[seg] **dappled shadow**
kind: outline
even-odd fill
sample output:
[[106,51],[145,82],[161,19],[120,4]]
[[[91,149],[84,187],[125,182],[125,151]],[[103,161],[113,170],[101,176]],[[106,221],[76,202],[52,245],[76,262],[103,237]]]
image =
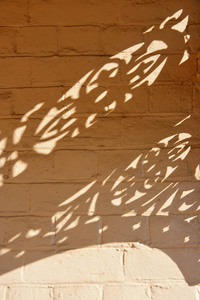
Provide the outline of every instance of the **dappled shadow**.
[[[58,252],[95,245],[125,243],[133,247],[135,243],[141,243],[153,248],[158,248],[169,255],[177,264],[189,284],[199,282],[200,274],[198,247],[199,243],[198,229],[199,199],[198,167],[194,158],[198,150],[194,148],[198,143],[198,122],[195,116],[186,114],[159,116],[152,117],[143,110],[144,99],[149,92],[150,86],[160,77],[161,82],[166,81],[166,77],[162,77],[162,71],[172,65],[181,70],[182,65],[188,60],[189,56],[186,48],[189,37],[185,31],[188,19],[180,10],[157,26],[153,26],[145,32],[146,40],[114,55],[102,66],[92,69],[71,88],[67,90],[55,104],[39,102],[18,121],[12,124],[13,132],[1,132],[1,185],[0,192],[2,196],[1,241],[2,249],[0,258],[2,274],[19,267],[25,262],[30,263]],[[189,256],[197,271],[186,267],[184,259],[177,255],[181,248],[184,252],[182,257]],[[169,55],[175,37],[179,46],[175,60],[173,55]],[[41,250],[41,255],[36,255],[33,250]]]

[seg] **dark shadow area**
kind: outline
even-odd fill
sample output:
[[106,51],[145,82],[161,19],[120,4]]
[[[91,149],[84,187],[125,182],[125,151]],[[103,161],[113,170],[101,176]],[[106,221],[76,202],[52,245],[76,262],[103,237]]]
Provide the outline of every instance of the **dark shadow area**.
[[[140,243],[150,247],[160,249],[174,261],[189,284],[199,283],[200,276],[199,227],[199,184],[198,180],[199,142],[199,121],[197,116],[185,112],[152,114],[144,111],[145,100],[153,86],[157,87],[157,80],[162,85],[169,80],[181,86],[181,75],[176,81],[176,74],[190,70],[190,61],[187,49],[187,35],[185,31],[187,24],[187,15],[178,10],[172,17],[167,19],[144,34],[144,41],[105,59],[105,64],[94,68],[90,71],[71,88],[66,89],[64,94],[53,106],[51,102],[42,103],[39,99],[35,107],[13,123],[13,132],[1,132],[1,147],[5,146],[1,154],[1,164],[2,184],[0,188],[2,210],[1,215],[1,238],[2,254],[0,258],[0,270],[2,274],[21,266],[63,251],[96,245],[126,243],[133,248],[135,243]],[[176,71],[167,78],[172,66]],[[193,79],[188,71],[186,82]],[[190,267],[184,260],[190,260]],[[175,50],[174,39],[177,43]]]

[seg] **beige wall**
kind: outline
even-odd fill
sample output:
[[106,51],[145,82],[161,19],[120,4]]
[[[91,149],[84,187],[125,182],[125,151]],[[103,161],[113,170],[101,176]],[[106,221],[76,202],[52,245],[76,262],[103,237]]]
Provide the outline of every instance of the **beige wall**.
[[200,221],[199,217],[200,143],[200,92],[198,68],[198,54],[200,26],[200,6],[197,0],[154,1],[110,0],[2,0],[0,4],[0,243],[0,299],[83,300],[175,299],[194,300],[200,299]]

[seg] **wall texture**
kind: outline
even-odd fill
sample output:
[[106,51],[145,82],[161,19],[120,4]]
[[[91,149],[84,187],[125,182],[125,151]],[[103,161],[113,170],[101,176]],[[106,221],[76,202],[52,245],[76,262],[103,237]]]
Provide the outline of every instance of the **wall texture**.
[[200,100],[199,69],[200,4],[198,0],[28,0],[0,0],[0,247],[0,299],[83,300],[115,300],[200,299],[200,220],[199,216],[200,176]]

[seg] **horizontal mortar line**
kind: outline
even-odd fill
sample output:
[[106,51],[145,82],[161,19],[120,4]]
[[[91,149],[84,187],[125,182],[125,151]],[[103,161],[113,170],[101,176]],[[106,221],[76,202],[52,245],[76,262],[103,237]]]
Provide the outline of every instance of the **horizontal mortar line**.
[[[116,52],[111,53],[107,52],[105,52],[105,50],[94,51],[90,53],[89,51],[85,52],[84,51],[80,52],[77,51],[79,50],[72,50],[68,49],[70,50],[61,50],[58,52],[50,51],[43,54],[39,52],[28,53],[26,52],[22,53],[18,53],[8,54],[0,53],[0,58],[41,58],[62,57],[106,57],[104,58],[111,57],[117,54],[116,53]],[[161,56],[162,55],[171,55],[169,56],[176,55],[181,55],[184,53],[180,52],[174,52],[170,51],[168,52],[162,52]],[[189,54],[196,54],[199,52],[197,51],[188,51]],[[141,52],[136,55],[132,55],[132,57],[137,57],[145,53]],[[69,51],[68,53],[66,52]]]
[[[74,86],[79,80],[75,81],[74,79],[72,82],[63,83],[64,79],[62,80],[58,80],[58,81],[57,85],[53,84],[39,85],[34,85],[34,83],[31,83],[27,86],[22,86],[4,85],[5,86],[0,85],[0,89],[14,89],[41,88],[53,88],[51,87],[58,88],[66,88]],[[197,83],[198,83],[195,78],[195,80],[181,80],[181,79],[177,81],[170,80],[172,81],[167,81],[163,80],[161,81],[157,81],[154,85],[154,87],[159,86],[164,86],[178,85],[182,86],[189,85],[194,85]],[[128,81],[124,82],[126,81],[121,80],[120,82],[116,82],[116,86],[119,86],[119,84],[126,85],[128,85]],[[150,89],[152,87],[148,87],[145,83],[140,86],[141,87],[146,87]],[[102,87],[110,87],[109,85],[107,86],[106,85]]]
[[[122,218],[132,218],[136,217],[145,218],[163,217],[164,219],[167,217],[175,217],[179,218],[186,217],[197,217],[200,215],[200,211],[198,212],[186,212],[180,211],[180,213],[166,212],[168,213],[161,212],[158,214],[153,213],[149,212],[139,213],[134,213],[128,212],[124,209],[125,210],[120,213],[113,213],[109,214],[101,213],[97,213],[91,214],[93,213],[89,211],[87,212],[73,212],[73,216],[88,217],[92,219],[96,217],[105,218],[113,217]],[[70,212],[66,212],[61,210],[56,212],[55,211],[50,211],[47,213],[40,212],[34,211],[28,211],[23,213],[21,212],[18,213],[17,211],[12,213],[13,212],[6,213],[0,212],[0,219],[7,218],[11,218],[38,217],[38,218],[42,217],[46,218],[59,217],[61,216],[64,217],[68,216]],[[200,244],[196,243],[197,246],[200,247]],[[110,202],[112,201],[108,201],[106,202]],[[124,205],[126,205],[125,202]],[[61,203],[63,202],[62,200]],[[53,230],[52,233],[54,232]]]
[[[119,118],[121,119],[136,118],[136,117],[140,118],[146,117],[155,119],[155,117],[158,119],[162,119],[163,121],[163,118],[167,119],[169,118],[184,117],[188,115],[189,114],[193,116],[191,117],[200,117],[200,114],[195,112],[190,111],[186,112],[169,113],[161,112],[151,112],[131,113],[126,113],[126,111],[119,113],[112,112],[108,115],[103,114],[105,113],[100,113],[93,111],[89,112],[86,112],[79,114],[74,113],[73,115],[66,119],[66,123],[68,119],[69,120],[70,120],[75,117],[80,119],[82,118],[86,118],[92,114],[97,113],[95,114],[99,114],[95,117],[98,121],[98,119],[110,119]],[[21,120],[21,119],[25,114],[26,113],[22,114],[14,114],[10,115],[0,116],[0,120]],[[31,116],[27,119],[30,120],[43,120],[43,116],[47,116],[50,118],[55,117],[51,114],[42,113],[38,113],[37,112],[38,116]],[[55,102],[52,106],[57,104],[56,100]],[[27,123],[22,123],[22,125],[24,124],[25,125]]]
[[[119,53],[120,52],[123,52],[123,48],[122,50],[119,50],[119,52],[108,53],[103,53],[105,54],[99,53],[92,54],[86,53],[77,53],[76,55],[72,54],[66,54],[59,52],[46,52],[48,53],[43,55],[39,53],[37,54],[39,55],[33,55],[38,53],[37,52],[35,53],[14,53],[13,55],[5,56],[2,53],[0,57],[0,58],[4,59],[5,58],[37,58],[35,59],[41,58],[39,59],[45,58],[49,58],[56,57],[54,58],[73,57],[71,58],[78,57],[92,57],[90,58],[97,57],[103,57],[107,58],[115,55]],[[161,57],[163,55],[173,56],[174,55],[181,55],[183,54],[181,50],[181,52],[167,52],[167,51],[161,53]],[[132,54],[133,59],[134,58],[137,58],[139,55],[146,54],[143,52],[141,52],[137,54]],[[188,53],[190,54],[195,54],[199,51],[197,51],[193,53],[191,52]],[[98,63],[98,61],[96,66],[101,63]],[[118,60],[121,61],[121,59]]]
[[[181,80],[180,82],[174,81],[156,81],[153,86],[146,86],[145,84],[141,85],[144,86],[150,89],[153,87],[164,87],[169,85],[170,86],[178,86],[185,87],[187,86],[192,88],[194,85],[194,87],[199,83],[195,80],[196,81],[190,81],[186,80],[184,84]],[[71,88],[76,82],[72,83],[64,84],[63,83],[59,83],[59,85],[38,86],[37,85],[31,86],[32,85],[26,86],[16,86],[10,87],[11,90],[28,89],[35,89],[39,88],[41,89],[60,88]],[[127,83],[125,83],[122,81],[114,83],[113,83],[110,85],[106,85],[106,81],[104,86],[104,84],[99,85],[98,88],[112,88],[119,87],[124,88],[122,87],[127,87]],[[3,89],[7,89],[9,88],[4,88],[0,86],[0,90]],[[82,87],[84,88],[88,85],[83,84]],[[133,92],[134,94],[134,89]]]
[[[76,179],[72,179],[60,181],[56,181],[50,180],[48,181],[44,180],[40,182],[41,181],[26,181],[28,182],[22,181],[15,181],[15,184],[59,184],[73,183],[78,183],[83,184],[81,183],[87,184],[92,183],[90,182],[96,180],[96,184],[98,183],[102,183],[103,179],[102,177],[102,180],[93,178],[93,179],[91,178],[90,180],[86,181],[76,181]],[[198,183],[198,181],[193,179],[181,178],[174,178],[174,180],[168,181],[164,181],[162,182],[162,180],[156,182],[156,184],[160,183]],[[140,183],[144,183],[145,180],[151,180],[151,178],[148,178],[146,177],[142,179],[135,179],[131,182]],[[9,179],[12,181],[8,182],[10,181],[1,182],[1,183],[6,184],[13,184],[12,179]],[[107,183],[115,183],[118,178],[116,178],[112,181],[108,181]],[[127,181],[123,181],[122,183],[127,183]]]
[[[54,153],[61,151],[67,151],[65,152],[74,151],[79,151],[96,152],[115,151],[119,151],[119,150],[124,152],[129,151],[149,151],[153,149],[151,148],[158,148],[162,151],[166,150],[170,150],[174,149],[174,146],[168,147],[158,146],[158,144],[154,144],[150,145],[147,147],[144,145],[132,147],[126,147],[125,149],[125,146],[119,144],[117,148],[113,148],[112,146],[108,147],[109,146],[92,146],[85,148],[84,149],[82,145],[76,147],[72,146],[68,146],[68,148],[64,148],[60,147],[56,149],[54,149],[51,153],[46,155],[42,154],[39,156],[43,157],[46,156],[46,157],[51,155]],[[33,148],[17,148],[14,144],[13,147],[9,147],[5,150],[0,148],[0,150],[2,150],[4,154],[12,152],[15,150],[21,153],[32,153],[33,151],[37,154],[38,153],[33,150]],[[184,144],[185,148],[190,146],[192,150],[193,149],[198,149],[200,148],[200,144],[194,144],[190,143],[186,145],[185,146]],[[80,139],[82,140],[87,140],[93,138],[92,136],[90,137],[84,137]],[[111,140],[113,141],[118,139],[117,137],[114,139],[108,139],[107,137],[107,140]],[[102,139],[106,139],[102,137],[103,138],[98,138],[100,143]],[[48,149],[52,149],[50,148],[40,148],[44,150]],[[62,142],[67,144],[67,140],[66,142]],[[146,154],[148,153],[143,153]]]
[[[51,184],[76,184],[88,184],[92,181],[96,180],[96,183],[100,184],[104,181],[104,177],[102,177],[102,179],[98,177],[99,178],[84,179],[86,180],[76,179],[71,179],[63,181],[38,181],[17,182],[12,182],[12,179],[10,179],[11,181],[10,182],[8,181],[3,182],[4,185],[19,185],[21,184],[26,185]],[[176,180],[176,178],[174,180],[168,180],[162,181],[161,178],[160,181],[157,181],[156,184],[159,183],[164,183],[162,184],[168,183],[166,184],[170,183],[174,184],[175,183],[194,183],[198,184],[200,183],[196,180],[187,178],[177,178],[180,180]],[[144,183],[147,179],[151,180],[153,178],[149,177],[145,177],[141,178],[133,178],[135,179],[131,182],[140,183]],[[106,182],[109,183],[115,183],[118,178],[117,176],[116,178],[110,179]],[[127,183],[127,181],[123,180],[122,183]],[[1,186],[0,188],[1,190]]]

